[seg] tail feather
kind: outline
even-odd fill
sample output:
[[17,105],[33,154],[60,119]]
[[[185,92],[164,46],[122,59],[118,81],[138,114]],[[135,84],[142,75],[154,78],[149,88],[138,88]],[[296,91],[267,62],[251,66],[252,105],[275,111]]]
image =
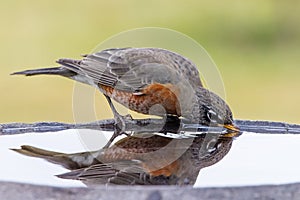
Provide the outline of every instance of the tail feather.
[[66,77],[71,77],[77,74],[77,73],[66,68],[62,67],[55,67],[51,68],[47,68],[37,69],[21,71],[12,73],[11,75],[23,75],[27,76],[40,75],[60,75]]
[[46,150],[42,149],[27,145],[23,145],[22,144],[21,149],[10,149],[12,150],[27,156],[34,157],[43,158],[52,157],[56,155],[63,155],[62,153],[51,151]]
[[68,154],[52,151],[50,151],[42,149],[27,145],[22,145],[20,149],[10,149],[23,155],[24,155],[37,158],[41,158],[46,160],[49,162],[63,166],[64,168],[72,170],[77,169],[84,167],[93,163],[100,162],[90,153],[92,152],[86,152],[80,153]]

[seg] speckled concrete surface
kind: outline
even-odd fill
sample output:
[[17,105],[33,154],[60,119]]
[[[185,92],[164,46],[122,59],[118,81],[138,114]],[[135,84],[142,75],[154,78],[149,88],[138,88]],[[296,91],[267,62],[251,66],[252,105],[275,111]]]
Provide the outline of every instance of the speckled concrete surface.
[[123,200],[128,199],[151,200],[166,200],[183,199],[192,200],[196,199],[207,200],[242,200],[247,199],[256,200],[283,200],[281,199],[290,200],[300,200],[300,184],[273,185],[267,186],[238,187],[226,188],[202,188],[180,187],[156,186],[158,187],[121,186],[123,187],[115,186],[111,186],[107,187],[103,186],[96,188],[65,188],[42,186],[26,184],[6,182],[0,182],[0,199],[7,200],[37,200],[35,199],[48,200],[60,199],[69,200],[77,199],[84,200],[121,199]]

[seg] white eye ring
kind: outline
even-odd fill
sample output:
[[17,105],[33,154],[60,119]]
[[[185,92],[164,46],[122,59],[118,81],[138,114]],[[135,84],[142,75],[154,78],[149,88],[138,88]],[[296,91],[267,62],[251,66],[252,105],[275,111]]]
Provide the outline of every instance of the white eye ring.
[[210,110],[207,112],[207,116],[210,121],[216,123],[217,122],[216,119],[218,117],[216,113],[217,112],[212,111],[214,110]]
[[222,121],[222,123],[224,119],[214,111],[210,109],[207,113],[207,116],[210,121],[214,123],[217,123],[218,120],[219,122]]

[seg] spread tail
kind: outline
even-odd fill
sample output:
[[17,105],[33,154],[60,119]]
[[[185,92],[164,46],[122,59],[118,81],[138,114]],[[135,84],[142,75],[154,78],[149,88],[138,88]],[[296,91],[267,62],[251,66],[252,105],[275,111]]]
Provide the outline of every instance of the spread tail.
[[49,162],[63,166],[64,168],[72,170],[81,168],[86,167],[92,164],[100,163],[100,162],[95,155],[96,154],[98,155],[99,151],[97,152],[84,152],[80,153],[68,154],[52,151],[50,151],[42,149],[27,145],[22,145],[20,149],[10,149],[24,155],[37,158],[41,158],[46,160]]

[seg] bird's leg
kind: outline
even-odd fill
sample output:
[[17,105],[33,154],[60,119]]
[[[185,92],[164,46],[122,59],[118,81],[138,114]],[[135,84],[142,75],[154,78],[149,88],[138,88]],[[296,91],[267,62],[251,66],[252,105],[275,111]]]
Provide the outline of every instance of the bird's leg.
[[112,102],[110,97],[106,95],[105,96],[113,113],[115,121],[115,128],[114,132],[112,136],[107,143],[103,148],[108,148],[114,140],[117,137],[123,134],[125,134],[127,135],[125,131],[125,127],[126,125],[125,120],[128,119],[132,119],[131,115],[128,114],[128,115],[123,116],[119,114]]

